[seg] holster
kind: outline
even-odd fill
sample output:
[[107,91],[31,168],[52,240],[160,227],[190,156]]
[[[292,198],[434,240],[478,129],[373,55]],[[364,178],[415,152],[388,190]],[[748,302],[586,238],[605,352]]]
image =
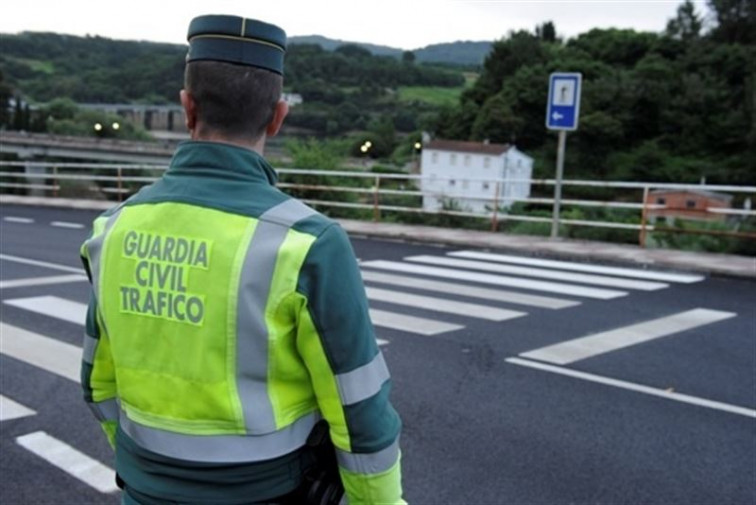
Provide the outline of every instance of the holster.
[[307,446],[315,462],[304,476],[306,487],[306,505],[338,505],[344,493],[343,485],[339,474],[335,448],[330,438],[328,423],[322,419],[314,427],[307,440]]

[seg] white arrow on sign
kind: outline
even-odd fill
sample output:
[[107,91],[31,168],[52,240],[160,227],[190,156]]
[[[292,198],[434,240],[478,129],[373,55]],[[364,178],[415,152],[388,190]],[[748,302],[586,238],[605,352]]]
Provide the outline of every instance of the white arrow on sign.
[[552,118],[554,121],[558,121],[564,117],[564,116],[558,113],[559,112],[555,112],[552,114]]

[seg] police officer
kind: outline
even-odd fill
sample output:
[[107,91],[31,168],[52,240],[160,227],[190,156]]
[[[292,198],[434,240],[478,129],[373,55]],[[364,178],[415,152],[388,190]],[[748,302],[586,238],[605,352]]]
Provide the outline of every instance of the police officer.
[[188,30],[189,50],[181,99],[192,140],[179,145],[163,178],[95,220],[92,235],[80,249],[93,286],[87,319],[82,372],[84,396],[115,449],[116,467],[126,504],[190,504],[305,503],[327,475],[323,458],[307,444],[315,427],[326,420],[339,475],[349,503],[402,503],[399,445],[400,419],[389,402],[390,376],[374,335],[359,270],[347,237],[339,225],[275,188],[277,175],[261,154],[267,138],[277,133],[288,110],[281,98],[286,33],[275,25],[233,16],[207,15],[193,19]]

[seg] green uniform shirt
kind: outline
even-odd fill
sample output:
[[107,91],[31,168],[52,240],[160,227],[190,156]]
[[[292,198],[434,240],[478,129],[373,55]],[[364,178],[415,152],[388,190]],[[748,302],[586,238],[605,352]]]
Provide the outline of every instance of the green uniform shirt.
[[315,422],[322,417],[328,421],[349,503],[401,503],[399,445],[400,420],[389,402],[390,376],[375,340],[359,270],[346,234],[337,224],[275,188],[276,174],[258,153],[232,145],[207,142],[181,143],[164,177],[96,220],[91,238],[82,245],[82,257],[93,284],[85,338],[82,377],[85,398],[116,448],[117,470],[134,494],[185,503],[241,504],[271,498],[294,489],[309,461],[301,450]]

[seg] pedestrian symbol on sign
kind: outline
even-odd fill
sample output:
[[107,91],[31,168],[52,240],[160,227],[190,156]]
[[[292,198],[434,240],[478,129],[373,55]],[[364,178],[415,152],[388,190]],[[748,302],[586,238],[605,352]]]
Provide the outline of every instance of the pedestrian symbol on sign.
[[551,74],[549,90],[546,123],[547,128],[554,130],[576,130],[578,121],[580,100],[581,74],[577,73],[556,73]]

